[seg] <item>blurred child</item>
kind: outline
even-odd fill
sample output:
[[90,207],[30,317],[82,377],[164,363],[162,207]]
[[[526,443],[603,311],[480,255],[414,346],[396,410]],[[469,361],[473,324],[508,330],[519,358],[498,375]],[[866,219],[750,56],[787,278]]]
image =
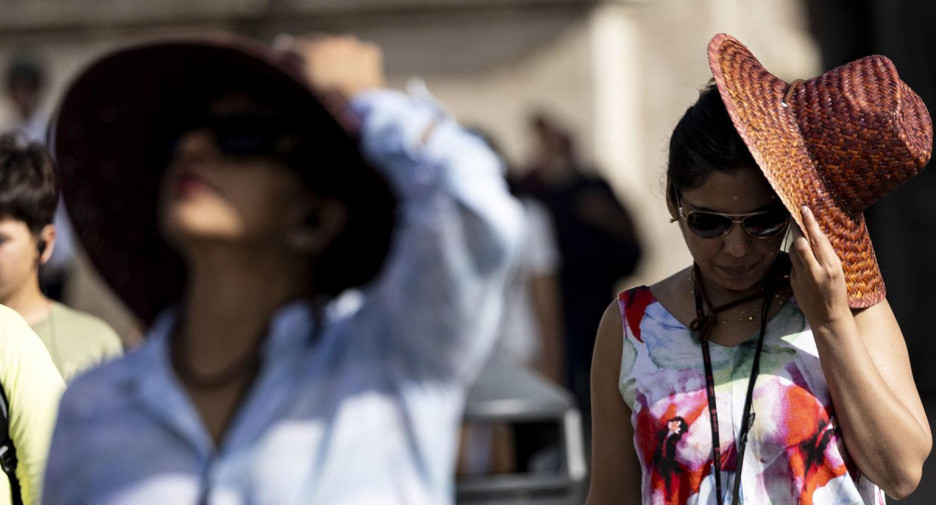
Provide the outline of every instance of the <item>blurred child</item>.
[[14,134],[5,134],[0,137],[0,302],[14,309],[29,323],[45,344],[58,370],[67,381],[83,370],[122,353],[122,345],[119,337],[108,325],[96,317],[73,310],[60,303],[48,299],[39,288],[39,267],[51,258],[56,241],[56,230],[53,219],[59,197],[59,190],[53,165],[44,147],[36,143],[29,144]]

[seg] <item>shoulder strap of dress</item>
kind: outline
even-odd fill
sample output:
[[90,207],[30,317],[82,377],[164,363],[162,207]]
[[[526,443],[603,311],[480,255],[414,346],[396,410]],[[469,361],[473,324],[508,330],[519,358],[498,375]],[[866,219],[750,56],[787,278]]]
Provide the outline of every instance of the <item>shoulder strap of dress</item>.
[[636,340],[643,342],[640,329],[640,323],[644,316],[647,307],[656,300],[648,286],[643,285],[619,293],[618,297],[618,301],[625,333],[629,330]]

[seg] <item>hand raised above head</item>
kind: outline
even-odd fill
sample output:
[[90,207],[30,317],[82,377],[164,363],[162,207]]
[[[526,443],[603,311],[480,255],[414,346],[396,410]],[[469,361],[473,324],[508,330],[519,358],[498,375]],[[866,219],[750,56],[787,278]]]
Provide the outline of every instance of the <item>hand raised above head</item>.
[[304,60],[306,67],[306,75],[311,85],[324,92],[335,92],[348,99],[361,92],[385,86],[382,50],[375,44],[362,41],[351,35],[336,36],[312,34],[295,37],[284,35],[278,36],[274,44],[281,49],[291,51]]

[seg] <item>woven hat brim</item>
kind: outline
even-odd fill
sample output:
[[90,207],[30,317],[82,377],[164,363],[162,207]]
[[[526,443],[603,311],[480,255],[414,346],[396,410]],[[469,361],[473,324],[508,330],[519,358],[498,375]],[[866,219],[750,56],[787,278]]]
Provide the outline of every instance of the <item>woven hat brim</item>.
[[886,290],[862,212],[847,212],[839,206],[824,185],[820,174],[807,149],[792,111],[783,101],[790,84],[769,73],[743,44],[726,34],[718,34],[709,43],[708,58],[715,81],[732,122],[768,181],[798,225],[803,228],[801,209],[803,205],[808,206],[842,262],[849,304],[853,308],[869,307],[884,299]]

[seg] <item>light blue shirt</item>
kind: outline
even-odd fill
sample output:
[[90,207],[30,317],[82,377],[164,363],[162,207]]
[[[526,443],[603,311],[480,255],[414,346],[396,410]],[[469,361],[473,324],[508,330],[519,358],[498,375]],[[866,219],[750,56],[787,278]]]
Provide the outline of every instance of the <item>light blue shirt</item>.
[[360,120],[363,149],[370,160],[391,180],[401,198],[399,229],[386,267],[370,288],[340,298],[328,308],[324,326],[317,331],[308,304],[296,303],[282,308],[275,316],[262,352],[262,371],[230,424],[221,447],[216,448],[170,366],[169,337],[177,316],[172,309],[158,318],[141,349],[78,378],[65,393],[52,443],[44,494],[46,504],[209,504],[213,505],[366,504],[443,504],[452,502],[453,467],[465,390],[491,350],[500,312],[502,288],[517,248],[521,212],[505,188],[498,159],[475,137],[444,116],[432,102],[384,90],[356,97],[352,105]]

